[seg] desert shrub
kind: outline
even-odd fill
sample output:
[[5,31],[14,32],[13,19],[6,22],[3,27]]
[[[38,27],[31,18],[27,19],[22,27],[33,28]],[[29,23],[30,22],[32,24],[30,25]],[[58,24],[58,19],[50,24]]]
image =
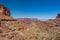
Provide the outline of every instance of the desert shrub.
[[0,33],[4,33],[3,32],[0,28]]
[[52,40],[52,37],[48,37],[50,38],[46,38],[46,40]]
[[55,40],[60,40],[60,34],[58,33],[55,38]]
[[58,23],[54,26],[59,27],[60,27],[60,23]]
[[58,27],[58,24],[54,25],[57,27]]

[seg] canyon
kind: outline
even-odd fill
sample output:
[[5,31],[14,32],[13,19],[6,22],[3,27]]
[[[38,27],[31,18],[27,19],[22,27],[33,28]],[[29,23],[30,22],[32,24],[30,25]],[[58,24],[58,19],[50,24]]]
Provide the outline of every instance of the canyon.
[[60,40],[60,14],[58,13],[57,17],[54,19],[43,21],[33,18],[22,18],[16,19],[12,17],[10,12],[9,8],[6,7],[2,5],[0,5],[0,26],[1,24],[0,29],[0,40]]

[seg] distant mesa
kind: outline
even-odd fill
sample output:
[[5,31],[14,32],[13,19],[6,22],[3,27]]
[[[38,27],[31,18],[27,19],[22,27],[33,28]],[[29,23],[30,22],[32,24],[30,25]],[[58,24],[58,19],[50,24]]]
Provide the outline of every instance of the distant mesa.
[[9,14],[11,14],[9,8],[5,7],[4,5],[0,5],[0,20],[16,20]]

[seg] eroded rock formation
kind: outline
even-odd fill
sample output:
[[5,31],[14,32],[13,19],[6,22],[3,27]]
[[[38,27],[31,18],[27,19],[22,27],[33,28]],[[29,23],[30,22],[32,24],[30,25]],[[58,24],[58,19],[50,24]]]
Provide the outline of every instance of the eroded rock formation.
[[10,11],[7,7],[6,7],[2,5],[0,5],[0,20],[16,20],[14,19],[13,18],[12,16],[11,18]]
[[2,5],[0,5],[0,13],[1,15],[5,15],[10,16],[10,10]]
[[56,20],[59,20],[60,22],[60,13],[59,13],[56,18]]
[[59,13],[56,18],[60,18],[60,13]]

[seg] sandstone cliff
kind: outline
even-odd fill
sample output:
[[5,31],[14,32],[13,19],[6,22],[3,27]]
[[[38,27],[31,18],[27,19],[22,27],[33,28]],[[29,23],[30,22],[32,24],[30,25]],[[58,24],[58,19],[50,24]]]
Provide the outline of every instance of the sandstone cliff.
[[14,20],[14,19],[10,14],[10,10],[6,7],[2,5],[0,5],[0,20]]

